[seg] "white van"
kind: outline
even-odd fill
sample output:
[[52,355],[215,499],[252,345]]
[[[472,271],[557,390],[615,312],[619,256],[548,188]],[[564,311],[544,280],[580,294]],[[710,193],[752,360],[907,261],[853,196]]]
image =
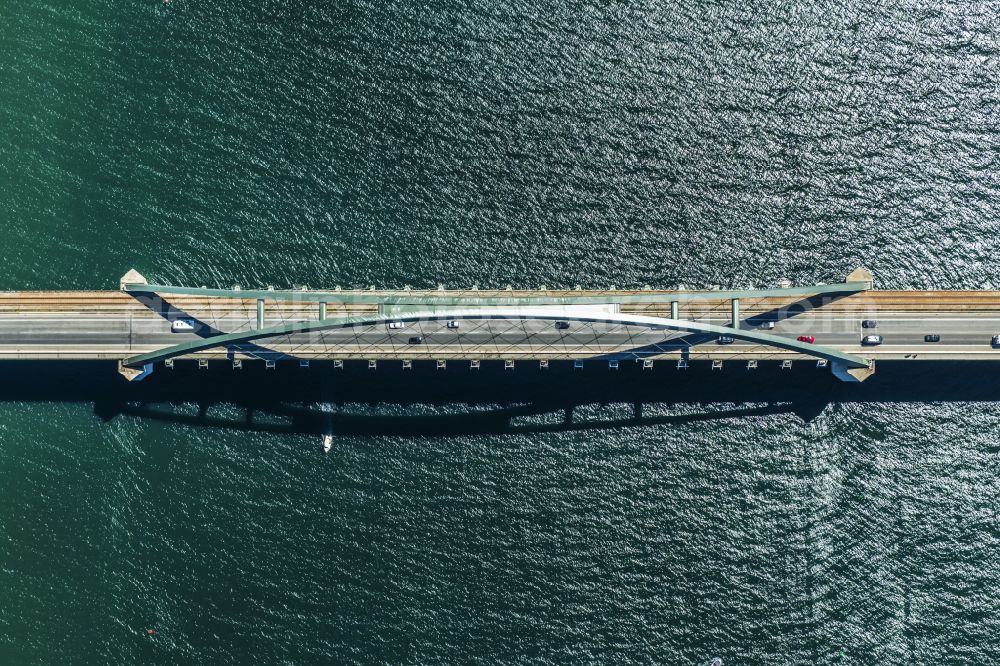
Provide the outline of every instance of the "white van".
[[178,319],[171,322],[171,332],[190,332],[195,330],[195,324],[194,320],[188,319]]

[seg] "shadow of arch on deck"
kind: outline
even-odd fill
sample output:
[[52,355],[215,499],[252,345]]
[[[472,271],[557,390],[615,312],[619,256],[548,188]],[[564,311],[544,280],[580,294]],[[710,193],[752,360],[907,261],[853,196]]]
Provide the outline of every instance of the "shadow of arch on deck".
[[861,357],[820,345],[809,344],[770,334],[685,320],[616,313],[581,314],[577,311],[561,312],[554,308],[526,307],[509,308],[495,307],[491,308],[445,310],[390,314],[368,314],[356,316],[297,322],[247,331],[220,335],[167,347],[156,351],[130,357],[121,362],[123,366],[134,368],[217,347],[242,344],[264,338],[359,326],[376,325],[391,321],[412,322],[446,320],[560,320],[590,323],[604,323],[707,334],[715,336],[726,335],[732,338],[839,363],[848,368],[869,368],[869,362]]

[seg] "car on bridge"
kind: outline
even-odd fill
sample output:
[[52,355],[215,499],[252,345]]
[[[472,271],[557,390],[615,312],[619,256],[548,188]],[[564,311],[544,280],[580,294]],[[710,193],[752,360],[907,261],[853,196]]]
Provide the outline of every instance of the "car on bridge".
[[812,344],[816,341],[813,335],[802,335],[797,337],[797,341]]
[[936,334],[929,334],[924,336],[924,341],[928,343],[933,343],[940,342],[940,335]]
[[388,324],[388,328],[391,329],[401,329],[405,326],[404,322],[400,321],[393,321]]
[[190,319],[178,319],[171,322],[171,332],[190,332],[195,330],[196,326],[194,320]]
[[731,336],[723,335],[718,338],[717,343],[721,345],[725,345],[734,343],[735,339]]
[[556,329],[561,330],[565,330],[570,328],[569,322],[560,320],[556,322]]
[[413,336],[408,339],[408,344],[422,344],[423,342],[423,337],[421,336]]
[[457,320],[449,320],[447,323],[446,327],[449,329],[458,329],[459,327],[459,321]]
[[866,319],[861,322],[862,328],[877,328],[877,321],[872,319]]
[[995,348],[1000,347],[1000,335],[994,335],[991,340],[991,346]]
[[861,344],[865,346],[874,346],[882,344],[884,338],[880,335],[866,335],[861,339]]

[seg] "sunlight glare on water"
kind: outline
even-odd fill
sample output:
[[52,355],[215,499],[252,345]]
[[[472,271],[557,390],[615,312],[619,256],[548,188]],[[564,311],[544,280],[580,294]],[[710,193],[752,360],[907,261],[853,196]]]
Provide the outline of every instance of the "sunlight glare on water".
[[[448,287],[658,287],[832,282],[865,265],[882,288],[998,288],[998,23],[995,5],[969,2],[812,2],[762,8],[740,3],[327,2],[4,2],[0,119],[0,287],[7,289],[109,289],[129,267],[156,281],[189,285]],[[1000,431],[991,375],[951,376],[961,400],[925,402],[865,388],[883,399],[860,403],[822,377],[794,396],[652,401],[637,416],[631,400],[610,395],[577,406],[492,415],[493,404],[437,404],[430,396],[447,380],[435,379],[407,405],[377,403],[378,375],[358,375],[314,397],[345,427],[328,455],[294,408],[248,417],[246,405],[132,404],[106,379],[80,374],[50,382],[77,399],[19,396],[18,385],[37,380],[7,369],[0,431],[0,663],[216,663],[241,664],[498,662],[706,664],[717,653],[727,664],[967,664],[1000,659],[997,443]],[[554,369],[547,400],[586,381]],[[708,381],[694,369],[654,374],[664,384]]]

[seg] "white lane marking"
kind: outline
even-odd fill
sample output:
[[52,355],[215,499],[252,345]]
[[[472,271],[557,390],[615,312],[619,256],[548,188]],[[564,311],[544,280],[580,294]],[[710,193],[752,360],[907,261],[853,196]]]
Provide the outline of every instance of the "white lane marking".
[[[961,321],[970,320],[1000,320],[1000,303],[996,312],[985,316],[975,313],[950,312],[946,313],[928,313],[924,316],[915,316],[908,312],[904,317],[899,313],[877,312],[835,313],[819,309],[803,311],[790,311],[786,317],[765,317],[759,314],[742,317],[742,321],[753,320],[779,322],[804,318],[827,317],[837,320],[848,321],[860,321],[866,319],[890,319],[894,321],[924,321],[928,319]],[[115,319],[126,320],[131,317],[138,317],[142,319],[168,321],[171,317],[152,311],[144,311],[133,313],[111,313],[96,316],[89,313],[65,312],[23,312],[0,312],[0,318],[72,319],[77,320],[98,320]],[[211,310],[178,311],[172,318],[199,318],[198,315],[210,315],[214,318],[255,319],[256,313],[251,309],[246,311],[224,310],[217,314]],[[680,316],[684,319],[730,321],[728,314],[714,313],[697,314],[693,316]],[[288,314],[284,319],[317,320],[301,313]],[[347,316],[359,316],[376,312],[355,312],[335,313],[331,309],[330,314],[343,314]],[[281,313],[274,313],[269,319],[282,319]],[[441,313],[433,315],[437,320],[447,316]]]

